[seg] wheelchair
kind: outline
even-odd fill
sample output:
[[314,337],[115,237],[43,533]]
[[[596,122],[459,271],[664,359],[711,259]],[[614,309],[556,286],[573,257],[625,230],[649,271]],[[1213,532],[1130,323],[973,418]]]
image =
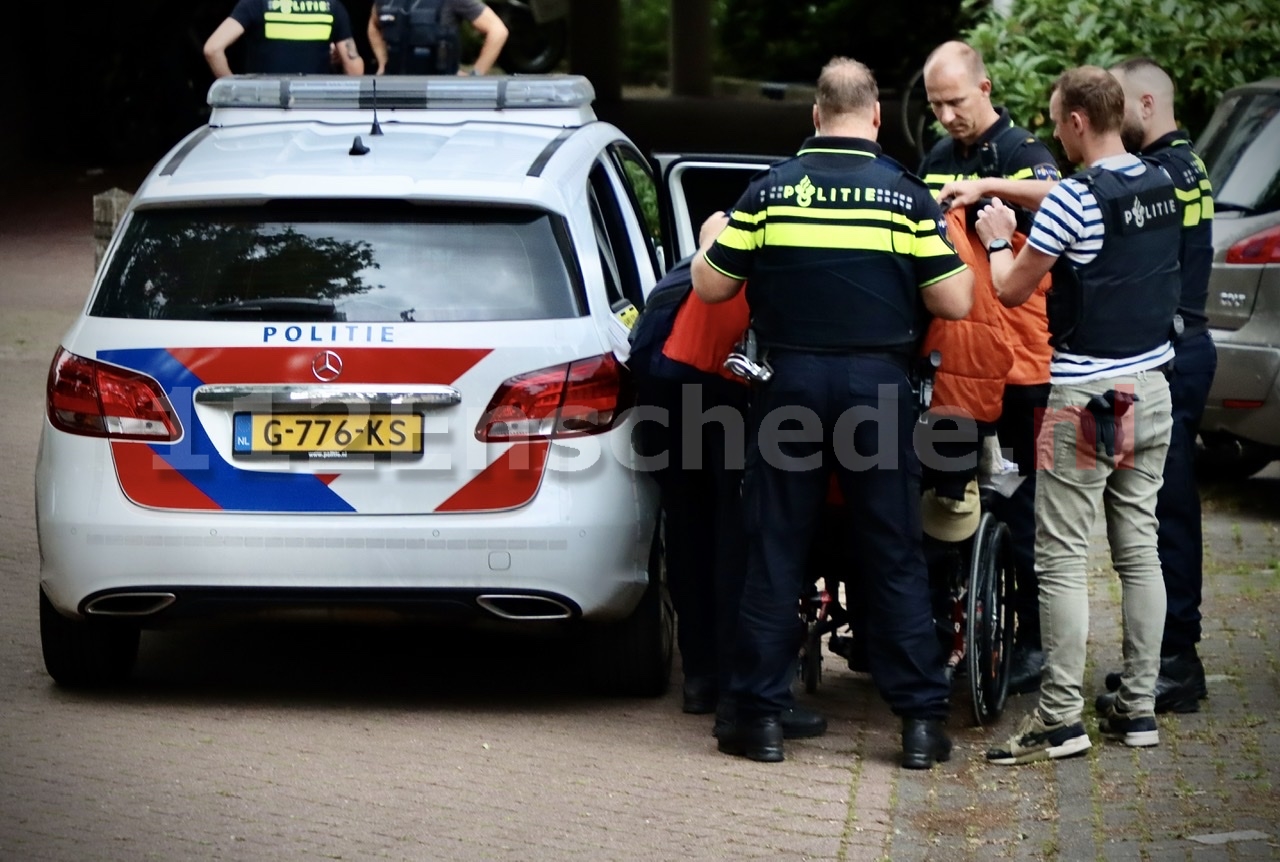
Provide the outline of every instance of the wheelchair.
[[[944,542],[925,536],[925,552],[933,597],[935,628],[947,652],[945,671],[955,690],[966,680],[974,723],[979,727],[999,720],[1007,699],[1014,633],[1012,602],[1015,564],[1008,527],[989,512],[989,490],[981,494],[982,515],[973,536],[958,542]],[[856,564],[838,550],[838,510],[826,514],[810,562],[817,575],[812,593],[800,602],[801,643],[796,674],[808,693],[816,692],[822,678],[824,637],[831,653],[843,657],[854,670],[865,669],[858,638],[860,622],[845,602],[855,586],[831,572],[848,571]],[[843,586],[846,599],[839,597]]]

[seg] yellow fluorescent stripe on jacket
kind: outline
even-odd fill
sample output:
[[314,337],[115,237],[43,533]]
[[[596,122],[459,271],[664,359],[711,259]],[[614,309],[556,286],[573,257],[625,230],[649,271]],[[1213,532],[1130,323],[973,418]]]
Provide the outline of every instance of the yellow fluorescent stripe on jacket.
[[877,227],[781,223],[769,225],[767,229],[767,244],[774,247],[841,249],[898,253],[922,258],[954,254],[939,235],[918,237],[910,233]]
[[1211,219],[1213,215],[1213,200],[1205,187],[1208,182],[1201,182],[1198,188],[1187,190],[1175,189],[1176,196],[1184,205],[1183,228],[1195,227],[1203,220]]
[[959,273],[967,267],[963,264],[960,266],[949,272],[926,281],[919,285],[922,289]]
[[731,225],[726,226],[717,239],[716,243],[730,249],[739,250],[754,250],[760,248],[764,230],[758,229],[746,231]]
[[940,188],[944,185],[954,180],[973,179],[978,178],[976,174],[966,176],[957,174],[927,174],[922,179],[925,184],[931,188]]
[[264,27],[265,38],[270,40],[293,41],[306,41],[329,42],[333,26],[329,24],[266,23]]
[[264,37],[270,40],[328,42],[331,37],[334,17],[329,13],[286,13],[267,12],[264,16]]

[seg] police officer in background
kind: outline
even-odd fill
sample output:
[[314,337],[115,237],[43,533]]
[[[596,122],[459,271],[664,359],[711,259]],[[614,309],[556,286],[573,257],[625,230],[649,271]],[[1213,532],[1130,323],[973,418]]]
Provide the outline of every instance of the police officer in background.
[[1159,744],[1153,697],[1165,611],[1165,592],[1157,549],[1156,503],[1172,424],[1170,390],[1165,374],[1174,354],[1169,335],[1181,292],[1178,258],[1181,215],[1172,181],[1163,170],[1126,152],[1121,136],[1125,99],[1119,83],[1104,69],[1088,66],[1065,71],[1054,84],[1049,104],[1056,135],[1069,159],[1089,167],[1058,184],[1043,200],[1024,248],[1014,256],[1009,242],[1016,227],[1016,214],[997,199],[978,213],[977,231],[987,247],[995,289],[1004,305],[1018,305],[1032,294],[1046,272],[1054,275],[1047,316],[1054,349],[1048,410],[1037,440],[1036,557],[1043,634],[1048,657],[1037,706],[1005,743],[986,752],[989,762],[1008,765],[1081,754],[1092,745],[1083,723],[1083,690],[1089,618],[1087,562],[1091,531],[1099,510],[1104,508],[1112,561],[1121,581],[1125,667],[1117,695],[1099,717],[1099,732],[1134,748]]
[[744,496],[749,544],[731,691],[737,709],[732,723],[719,734],[720,751],[768,763],[784,760],[781,713],[793,705],[791,684],[798,643],[798,600],[808,585],[807,555],[833,470],[841,483],[854,553],[867,564],[870,670],[881,694],[903,722],[903,767],[926,768],[950,756],[951,744],[943,728],[950,706],[942,649],[934,629],[920,523],[919,462],[912,446],[915,406],[908,371],[923,330],[925,312],[959,320],[970,310],[973,278],[940,231],[941,211],[922,182],[882,154],[876,142],[881,116],[875,79],[865,64],[835,57],[819,75],[813,118],[815,133],[795,156],[753,179],[724,226],[693,260],[693,289],[708,303],[727,301],[746,286],[753,327],[773,369],[772,379],[754,392],[750,409]]
[[[959,198],[963,190],[986,190],[973,180],[984,178],[1006,180],[1000,185],[1030,194],[1016,210],[1020,232],[1026,235],[1039,200],[1061,176],[1050,150],[1028,131],[1014,124],[1006,108],[996,108],[991,101],[992,84],[980,53],[964,42],[949,41],[934,49],[923,66],[927,96],[935,116],[948,132],[923,159],[918,173],[942,203],[974,202]],[[1023,480],[1009,498],[993,495],[992,512],[1009,526],[1015,560],[1015,587],[1013,603],[1017,624],[1009,681],[1009,693],[1024,693],[1038,689],[1045,659],[1039,625],[1038,592],[1034,568],[1035,418],[1048,402],[1050,354],[1043,295],[1033,295],[1032,299],[1003,315],[1015,362],[1006,379],[1001,416],[995,429],[1002,446],[1010,448]],[[1001,194],[1006,203],[1014,202],[1010,194]]]
[[324,74],[333,72],[334,57],[347,75],[364,75],[364,64],[354,42],[349,15],[340,0],[239,0],[230,14],[208,38],[202,51],[215,78],[233,74],[226,55],[227,49],[243,36],[247,36],[246,72],[270,74]]
[[[1203,549],[1200,500],[1194,472],[1196,437],[1216,367],[1216,349],[1207,328],[1206,303],[1213,255],[1212,238],[1213,203],[1208,175],[1186,132],[1178,130],[1173,108],[1174,84],[1166,72],[1149,58],[1132,58],[1111,69],[1125,92],[1126,115],[1122,134],[1127,150],[1161,163],[1176,185],[1183,212],[1179,255],[1182,286],[1175,337],[1175,368],[1171,383],[1173,427],[1157,505],[1159,553],[1167,595],[1167,609],[1155,695],[1155,712],[1196,712],[1207,693],[1204,670],[1195,645],[1200,641]],[[1119,688],[1121,673],[1110,673],[1105,680],[1111,692]],[[1103,694],[1097,701],[1101,712],[1115,694]]]
[[470,74],[486,75],[496,63],[508,36],[508,29],[499,16],[481,0],[373,0],[367,31],[371,48],[377,61],[376,74],[448,75],[459,74],[460,36],[460,21],[468,21],[483,37],[483,44]]

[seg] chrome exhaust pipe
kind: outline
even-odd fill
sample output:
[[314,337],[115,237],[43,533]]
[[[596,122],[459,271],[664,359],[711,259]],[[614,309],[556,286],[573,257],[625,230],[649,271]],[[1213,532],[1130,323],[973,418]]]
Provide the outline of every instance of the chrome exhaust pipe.
[[574,615],[572,609],[563,603],[547,597],[512,594],[489,594],[479,596],[476,600],[478,605],[498,617],[508,620],[556,620],[569,619]]
[[153,615],[173,604],[177,599],[176,594],[165,592],[128,592],[111,594],[95,598],[84,607],[84,614],[94,616],[136,617]]

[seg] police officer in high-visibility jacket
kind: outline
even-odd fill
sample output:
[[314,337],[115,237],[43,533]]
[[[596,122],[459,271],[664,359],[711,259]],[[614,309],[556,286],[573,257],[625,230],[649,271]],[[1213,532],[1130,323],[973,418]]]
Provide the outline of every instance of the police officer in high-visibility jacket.
[[226,53],[227,49],[244,35],[247,43],[245,72],[272,74],[323,74],[333,72],[335,61],[347,75],[364,75],[364,64],[354,42],[349,15],[341,0],[239,0],[229,15],[207,39],[203,51],[214,77],[223,77],[233,74]]
[[722,231],[693,260],[694,290],[707,302],[726,301],[746,287],[753,327],[774,374],[752,397],[744,491],[749,547],[731,691],[737,710],[733,725],[719,735],[719,750],[766,763],[784,760],[780,713],[793,705],[790,688],[798,642],[798,601],[807,584],[807,553],[833,470],[846,500],[849,536],[868,574],[870,669],[880,692],[903,723],[903,767],[928,768],[951,755],[944,727],[950,704],[942,648],[934,630],[927,571],[921,545],[919,462],[911,444],[916,412],[908,372],[928,314],[961,319],[972,305],[972,277],[941,231],[941,211],[922,182],[882,154],[875,141],[880,123],[878,88],[869,68],[855,60],[835,57],[820,74],[812,117],[816,133],[795,156],[754,178]]

